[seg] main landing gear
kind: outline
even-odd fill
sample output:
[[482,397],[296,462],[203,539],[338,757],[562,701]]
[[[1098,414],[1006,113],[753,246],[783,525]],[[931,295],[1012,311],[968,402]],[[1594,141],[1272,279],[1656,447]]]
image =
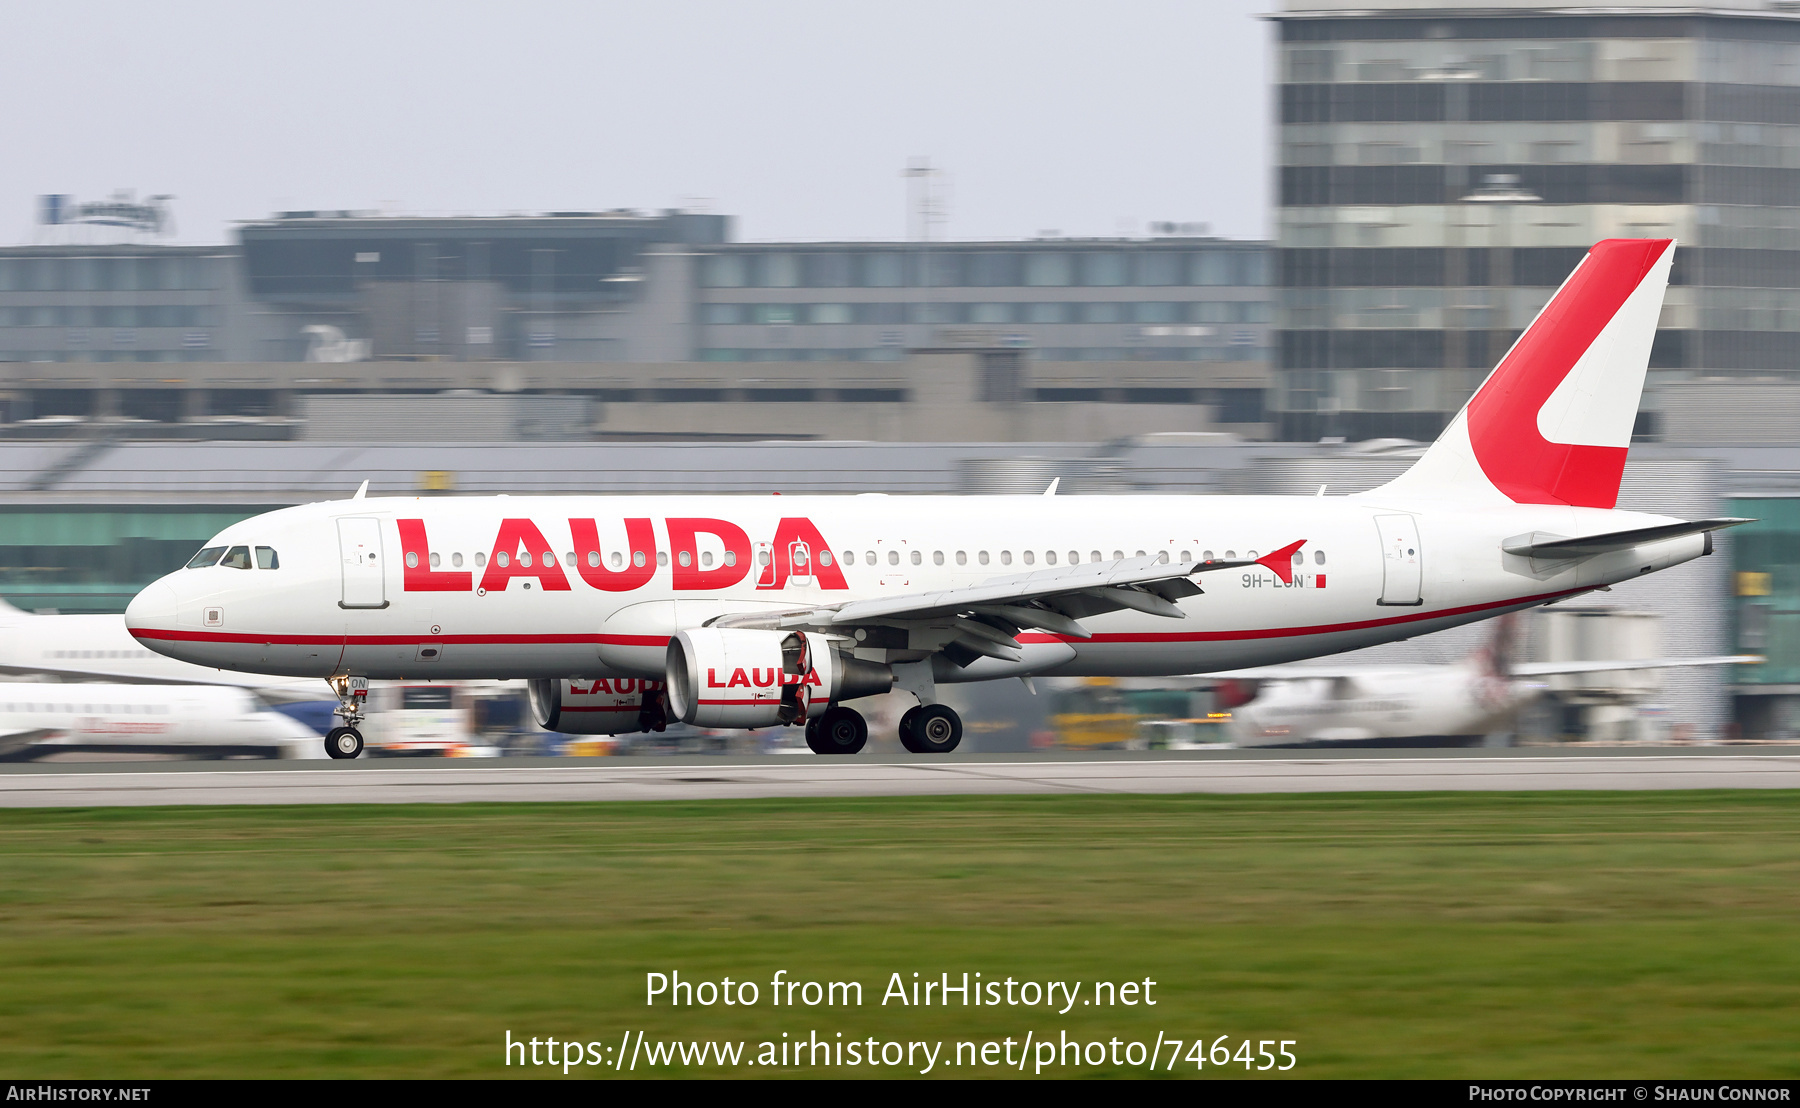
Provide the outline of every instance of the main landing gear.
[[356,759],[364,749],[364,739],[357,727],[362,721],[369,688],[367,677],[338,676],[327,679],[340,705],[333,713],[342,718],[344,725],[331,729],[325,737],[324,744],[327,755],[334,760]]
[[854,754],[862,750],[866,743],[868,730],[864,716],[852,709],[835,705],[807,722],[805,732],[808,747],[817,755]]
[[963,730],[960,718],[954,710],[944,704],[922,704],[911,709],[902,716],[898,729],[901,743],[910,752],[924,754],[942,754],[951,752],[959,745]]

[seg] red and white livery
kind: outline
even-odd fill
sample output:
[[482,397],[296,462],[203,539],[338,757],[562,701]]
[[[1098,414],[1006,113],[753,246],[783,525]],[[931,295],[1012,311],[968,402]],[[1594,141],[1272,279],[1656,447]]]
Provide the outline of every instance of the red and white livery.
[[960,720],[935,698],[935,684],[1040,675],[1175,675],[1289,662],[1409,637],[1552,601],[1684,562],[1711,551],[1709,533],[1733,520],[1691,521],[1614,509],[1674,246],[1670,240],[1609,240],[1595,246],[1439,440],[1397,481],[1348,497],[504,497],[357,498],[275,511],[226,528],[189,567],[146,587],[126,612],[131,633],[151,649],[206,666],[332,680],[346,720],[327,740],[336,757],[359,752],[357,687],[369,679],[530,678],[540,723],[565,731],[612,732],[660,728],[668,718],[731,728],[801,723],[819,753],[860,750],[867,728],[844,702],[899,686],[921,701],[900,726],[908,749],[946,752],[960,740]]

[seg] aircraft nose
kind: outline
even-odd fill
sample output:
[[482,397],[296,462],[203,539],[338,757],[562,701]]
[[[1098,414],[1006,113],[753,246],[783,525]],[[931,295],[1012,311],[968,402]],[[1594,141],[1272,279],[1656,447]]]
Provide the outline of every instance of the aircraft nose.
[[177,620],[177,598],[173,589],[165,582],[159,581],[149,585],[139,592],[128,605],[124,617],[127,628],[135,634],[140,631],[165,630],[175,628]]

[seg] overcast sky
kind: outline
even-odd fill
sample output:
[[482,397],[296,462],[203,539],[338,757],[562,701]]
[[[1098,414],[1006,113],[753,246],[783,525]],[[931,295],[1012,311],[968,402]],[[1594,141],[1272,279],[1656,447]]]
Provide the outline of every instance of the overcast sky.
[[938,238],[1141,234],[1147,221],[1203,222],[1234,238],[1266,235],[1269,47],[1268,0],[664,0],[651,3],[421,1],[1,4],[0,242],[30,242],[35,196],[52,191],[97,200],[117,189],[174,194],[178,242],[222,242],[234,222],[288,209],[347,208],[418,214],[683,207],[733,214],[744,240],[902,238],[907,232],[906,163],[921,155],[945,171],[947,217]]

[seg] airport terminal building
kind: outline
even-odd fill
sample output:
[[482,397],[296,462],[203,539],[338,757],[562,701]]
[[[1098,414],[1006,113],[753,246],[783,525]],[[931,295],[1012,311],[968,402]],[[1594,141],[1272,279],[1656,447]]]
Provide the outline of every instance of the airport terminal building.
[[[516,438],[521,417],[543,435],[788,433],[805,437],[1106,438],[1138,430],[1230,429],[1261,436],[1272,337],[1268,245],[1177,233],[1139,239],[932,243],[733,243],[728,217],[695,213],[567,212],[485,218],[396,217],[305,210],[240,225],[237,243],[221,248],[48,245],[0,249],[0,434],[60,434],[79,421],[126,421],[138,436],[349,437],[399,435],[417,404],[385,403],[381,397],[483,391],[493,437]],[[1023,407],[1024,420],[982,414],[982,403]],[[519,418],[518,398],[547,398]]]
[[1516,0],[1460,4],[1419,0],[1285,0],[1276,16],[1278,164],[1278,388],[1271,405],[1282,439],[1397,435],[1429,440],[1463,402],[1590,245],[1604,237],[1669,236],[1682,242],[1651,363],[1653,385],[1694,379],[1791,377],[1800,359],[1800,13],[1790,5],[1648,0],[1603,7]]

